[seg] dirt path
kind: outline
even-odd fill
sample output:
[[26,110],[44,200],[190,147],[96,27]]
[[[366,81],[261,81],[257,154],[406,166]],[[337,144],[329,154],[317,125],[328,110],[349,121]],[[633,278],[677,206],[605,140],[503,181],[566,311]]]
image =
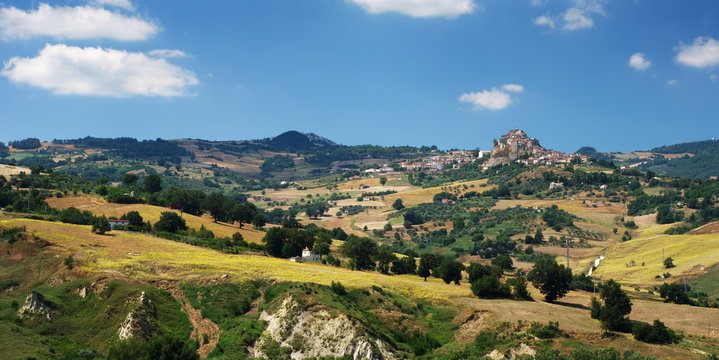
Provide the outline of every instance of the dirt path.
[[[175,281],[159,281],[154,284],[158,287],[171,293],[174,298],[180,303],[183,309],[187,314],[190,321],[193,326],[193,330],[191,334],[191,338],[195,339],[200,345],[197,351],[200,357],[203,358],[213,351],[219,340],[220,330],[217,324],[209,319],[202,317],[201,311],[193,307]],[[207,344],[203,340],[203,334],[207,334]]]

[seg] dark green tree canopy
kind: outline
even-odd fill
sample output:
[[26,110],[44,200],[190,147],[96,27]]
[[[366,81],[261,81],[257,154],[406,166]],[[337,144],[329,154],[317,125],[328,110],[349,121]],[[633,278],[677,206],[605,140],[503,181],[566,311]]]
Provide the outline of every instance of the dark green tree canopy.
[[555,260],[551,258],[541,258],[529,273],[528,278],[533,284],[544,295],[547,302],[553,302],[562,297],[570,290],[572,278],[571,270],[562,265],[557,264]]
[[600,290],[600,300],[593,298],[590,308],[591,316],[596,319],[600,320],[602,327],[608,330],[624,332],[629,332],[633,329],[630,320],[625,316],[632,312],[632,302],[626,294],[621,288],[620,284],[613,280],[609,280],[599,286]]
[[185,220],[178,215],[177,213],[173,212],[162,212],[159,220],[154,226],[156,231],[165,232],[175,233],[182,230],[187,230],[187,226]]
[[151,174],[147,176],[146,176],[143,182],[143,187],[145,191],[152,193],[156,193],[162,190],[161,179],[159,175],[155,174]]
[[375,264],[373,260],[378,252],[377,244],[369,238],[350,235],[340,249],[343,255],[350,258],[351,264],[352,267],[358,270],[365,270],[374,268]]

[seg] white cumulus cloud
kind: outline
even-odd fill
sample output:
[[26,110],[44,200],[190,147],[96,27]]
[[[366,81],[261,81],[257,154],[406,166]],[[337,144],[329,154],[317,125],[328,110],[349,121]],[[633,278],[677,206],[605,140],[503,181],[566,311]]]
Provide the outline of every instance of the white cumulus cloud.
[[180,50],[172,49],[158,49],[147,52],[149,53],[147,54],[154,57],[163,58],[183,58],[188,57],[187,53],[184,52]]
[[536,25],[543,26],[547,26],[550,28],[554,29],[556,25],[554,20],[551,16],[547,15],[543,15],[533,19],[534,24]]
[[499,88],[493,88],[476,92],[462,94],[459,98],[460,102],[470,103],[476,111],[484,109],[492,111],[496,111],[501,110],[509,106],[514,100],[508,92],[520,93],[524,91],[524,87],[516,84],[507,84]]
[[586,11],[580,8],[575,7],[567,10],[562,16],[563,26],[562,28],[565,30],[571,31],[583,29],[588,29],[594,27],[594,21],[590,14]]
[[121,8],[131,11],[135,11],[134,5],[128,0],[91,0],[90,4],[94,4],[102,6],[109,6]]
[[160,30],[158,26],[138,17],[128,16],[102,8],[93,6],[57,7],[42,3],[34,10],[24,10],[13,7],[6,7],[0,8],[0,37],[6,40],[17,39],[26,39],[34,37],[50,37],[60,39],[92,39],[105,38],[123,41],[133,41],[149,39]]
[[502,86],[502,89],[506,91],[507,91],[520,93],[524,91],[524,87],[522,85],[514,84],[506,84]]
[[450,18],[466,14],[472,13],[477,7],[473,0],[350,0],[358,5],[367,12],[374,14],[393,12],[399,13],[413,17],[421,18],[432,17],[443,17]]
[[636,53],[632,55],[631,56],[628,63],[629,66],[637,70],[642,71],[646,70],[652,65],[651,61],[647,60],[645,54],[641,53]]
[[554,28],[561,24],[561,30],[571,31],[594,28],[595,16],[606,16],[604,4],[606,0],[572,0],[572,6],[559,15],[554,15],[548,14],[537,17],[532,20],[535,25]]
[[53,45],[47,44],[36,57],[28,58],[15,57],[6,62],[0,74],[15,83],[28,85],[52,91],[54,94],[69,95],[86,95],[119,97],[148,96],[171,97],[189,95],[188,87],[199,84],[195,74],[178,66],[169,63],[163,58],[154,58],[141,53],[95,47],[78,47],[61,44]]
[[701,36],[694,39],[693,43],[691,45],[681,44],[677,47],[678,52],[675,58],[676,61],[681,64],[692,67],[701,68],[707,68],[719,65],[719,41],[709,37],[701,37]]
[[678,80],[673,79],[668,81],[667,80],[667,85],[673,86],[674,85],[678,84]]

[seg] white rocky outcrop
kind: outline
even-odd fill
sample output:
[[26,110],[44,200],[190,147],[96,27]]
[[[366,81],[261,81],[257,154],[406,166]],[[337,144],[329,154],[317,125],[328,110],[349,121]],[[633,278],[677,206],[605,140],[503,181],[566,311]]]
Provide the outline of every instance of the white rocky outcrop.
[[49,321],[51,318],[51,308],[45,303],[42,295],[34,291],[32,291],[26,298],[24,305],[19,309],[18,314],[19,317],[25,317],[33,315],[38,315],[46,317]]
[[528,356],[532,357],[536,354],[536,350],[524,343],[522,343],[515,347],[511,349],[505,355],[496,349],[489,353],[484,355],[493,360],[513,360],[520,356]]
[[155,330],[155,326],[154,322],[155,316],[155,309],[153,304],[144,291],[143,291],[138,299],[135,309],[129,312],[118,330],[118,337],[122,340],[130,338],[149,338]]
[[293,348],[291,359],[302,359],[308,357],[317,357],[328,356],[337,357],[350,355],[356,360],[362,359],[383,360],[395,359],[397,357],[392,347],[382,340],[368,333],[365,328],[344,314],[332,314],[320,305],[305,309],[292,295],[286,297],[278,307],[271,312],[264,311],[260,314],[260,318],[268,323],[263,335],[251,350],[251,355],[257,357],[265,357],[261,349],[267,338],[274,340],[282,346]]

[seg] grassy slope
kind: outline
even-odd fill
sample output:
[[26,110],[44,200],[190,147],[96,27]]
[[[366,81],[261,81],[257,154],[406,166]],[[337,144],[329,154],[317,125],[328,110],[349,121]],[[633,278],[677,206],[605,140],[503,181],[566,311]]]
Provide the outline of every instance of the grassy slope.
[[[101,198],[90,196],[77,196],[79,197],[50,198],[45,201],[54,208],[63,209],[69,207],[75,207],[81,210],[88,210],[97,215],[101,215],[119,217],[130,211],[138,211],[143,217],[144,221],[149,221],[153,223],[158,221],[162,212],[177,212],[179,215],[179,211],[157,206],[142,204],[119,204],[109,203]],[[259,243],[264,235],[261,231],[252,230],[249,225],[245,229],[241,229],[236,225],[232,225],[224,223],[216,223],[208,216],[200,217],[184,213],[182,216],[189,227],[198,229],[203,226],[212,231],[218,237],[228,237],[237,232],[241,232],[246,241]]]
[[707,269],[706,274],[690,281],[689,284],[691,285],[692,289],[706,293],[711,299],[719,299],[719,263]]
[[[596,276],[604,278],[613,278],[624,283],[636,285],[654,285],[663,283],[665,281],[654,277],[669,271],[674,277],[684,274],[695,274],[697,270],[693,267],[700,265],[707,268],[719,262],[719,237],[713,234],[693,235],[667,235],[662,233],[667,229],[673,226],[672,224],[654,226],[641,230],[639,236],[632,240],[611,246],[605,250],[605,258],[595,272]],[[675,268],[669,269],[663,269],[662,250],[666,256],[674,259]],[[626,265],[632,261],[636,262],[636,266],[630,267]]]
[[[251,280],[268,280],[302,282],[310,282],[327,285],[334,281],[339,281],[351,288],[378,286],[423,299],[444,302],[472,297],[469,287],[464,281],[461,285],[446,285],[438,279],[431,278],[426,282],[414,275],[388,276],[373,272],[363,272],[314,264],[298,264],[281,259],[252,255],[231,255],[140,234],[116,231],[113,236],[103,236],[90,233],[89,227],[24,219],[0,221],[0,225],[11,226],[25,226],[39,236],[68,250],[76,253],[75,258],[81,269],[92,272],[113,273],[146,280],[161,278],[170,279],[184,279],[196,277],[216,278],[219,274],[229,274],[232,281]],[[544,316],[551,313],[546,309],[555,305],[539,302],[532,306],[508,300],[491,300],[482,308],[502,315],[517,307],[530,309],[528,313],[514,313],[511,318],[522,319],[535,317],[570,324],[577,323],[576,319],[565,318],[562,312],[555,312],[556,318]],[[574,306],[580,309],[588,304],[590,296],[575,296]],[[600,330],[588,316],[581,328],[591,327]],[[671,322],[672,314],[668,311],[662,319]],[[644,302],[650,309],[656,302]],[[700,319],[707,315],[697,313],[696,317]],[[535,298],[542,298],[535,291]],[[128,253],[140,254],[135,256]]]
[[[62,262],[68,252],[63,248],[48,245],[42,241],[24,239],[11,244],[4,242],[0,243],[0,281],[11,281],[17,286],[0,292],[0,351],[3,359],[25,359],[31,356],[38,358],[51,358],[53,354],[75,353],[79,350],[87,348],[103,351],[117,339],[117,331],[128,312],[134,307],[132,299],[137,299],[142,291],[146,292],[157,309],[157,324],[162,331],[189,336],[191,325],[177,302],[168,293],[145,284],[116,281],[103,281],[96,294],[90,285],[95,279],[89,279],[66,269]],[[52,320],[33,318],[17,319],[17,306],[22,306],[26,296],[33,289],[44,296],[46,302],[53,305]],[[79,297],[77,290],[83,287],[88,288],[88,297]]]
[[[77,263],[82,270],[107,274],[121,274],[129,277],[147,280],[160,278],[173,279],[190,279],[194,278],[217,279],[219,274],[229,274],[229,281],[235,282],[245,280],[267,280],[309,282],[327,285],[332,281],[340,281],[350,288],[370,288],[374,285],[408,295],[441,303],[458,303],[467,305],[475,311],[487,311],[492,315],[482,327],[501,321],[511,321],[533,319],[543,321],[559,321],[563,329],[585,333],[601,333],[598,323],[590,318],[586,308],[592,294],[581,292],[573,292],[559,304],[548,304],[541,301],[529,302],[477,299],[471,296],[467,283],[458,286],[445,284],[434,278],[425,283],[418,276],[387,276],[372,272],[360,272],[314,264],[294,264],[282,259],[245,255],[229,255],[145,235],[115,231],[113,236],[102,236],[90,233],[89,227],[24,219],[0,220],[0,226],[26,226],[30,232],[53,243],[55,251],[65,254],[73,252]],[[674,328],[694,333],[705,319],[719,317],[719,310],[681,306],[641,300],[635,300],[634,312],[631,316],[637,320],[650,321],[658,317]],[[638,345],[633,342],[618,343],[599,340],[587,335],[593,345],[626,348]],[[32,340],[14,333],[8,335],[21,348],[23,342]],[[229,338],[219,343],[230,346],[233,340]],[[535,290],[531,289],[536,300],[542,298]],[[243,322],[252,329],[254,322]],[[0,308],[7,308],[7,304],[0,304]],[[135,257],[129,252],[140,253]],[[16,330],[4,329],[8,333]],[[110,327],[116,330],[116,323]],[[235,332],[233,336],[243,336]]]
[[435,195],[444,191],[442,187],[461,187],[465,185],[469,186],[474,185],[475,187],[466,189],[466,191],[475,191],[480,192],[489,190],[493,188],[493,185],[488,185],[484,187],[480,187],[478,186],[487,184],[488,179],[480,179],[482,180],[477,180],[453,183],[442,186],[413,190],[395,194],[385,196],[385,203],[390,204],[391,205],[397,198],[402,199],[404,205],[407,207],[415,206],[422,203],[432,202]]
[[448,286],[437,279],[431,279],[425,283],[420,277],[407,275],[397,276],[388,276],[373,272],[361,272],[315,264],[298,264],[282,259],[251,255],[231,255],[133,232],[114,231],[108,236],[92,234],[89,226],[56,223],[25,219],[0,220],[0,225],[11,226],[26,226],[28,230],[49,241],[77,253],[75,258],[83,269],[93,272],[120,273],[130,277],[149,280],[157,278],[180,279],[193,275],[206,276],[226,273],[237,279],[251,280],[256,279],[279,280],[328,284],[332,281],[341,281],[350,287],[368,287],[375,285],[390,288],[425,299],[447,300],[454,296],[466,296],[470,294],[468,286]]

